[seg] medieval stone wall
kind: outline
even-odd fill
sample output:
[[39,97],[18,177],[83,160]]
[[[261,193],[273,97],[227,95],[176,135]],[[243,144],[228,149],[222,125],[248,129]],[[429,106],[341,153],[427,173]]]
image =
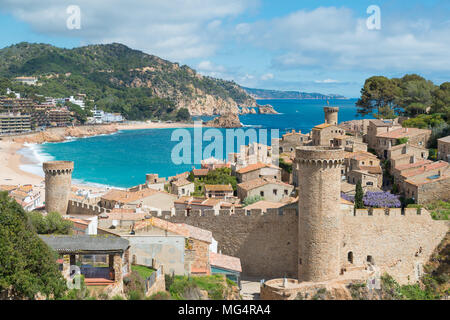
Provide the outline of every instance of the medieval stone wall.
[[297,234],[298,218],[295,209],[286,209],[280,212],[276,209],[268,209],[266,214],[262,214],[261,210],[252,210],[247,215],[246,210],[236,210],[235,214],[231,214],[230,210],[220,210],[218,215],[214,215],[214,210],[205,210],[202,217],[199,211],[191,211],[188,217],[184,211],[178,211],[172,216],[168,214],[164,217],[175,223],[185,223],[212,231],[214,239],[218,240],[218,250],[224,254],[240,258],[244,275],[265,277],[268,279],[276,277],[297,277]]

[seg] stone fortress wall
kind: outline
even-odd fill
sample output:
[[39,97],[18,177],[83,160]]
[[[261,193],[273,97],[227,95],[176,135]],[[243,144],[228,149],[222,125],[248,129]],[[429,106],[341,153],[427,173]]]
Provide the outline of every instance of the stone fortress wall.
[[[368,267],[367,257],[371,255],[371,260],[382,272],[386,271],[402,283],[415,282],[418,268],[427,261],[434,249],[444,237],[449,227],[447,221],[434,221],[425,209],[395,209],[349,210],[340,210],[342,230],[339,239],[332,239],[340,245],[340,256],[337,263],[340,275],[359,269],[363,271]],[[175,223],[185,223],[210,230],[219,244],[218,248],[224,254],[240,257],[244,275],[262,277],[268,279],[284,277],[298,278],[298,226],[299,218],[296,209],[269,209],[265,214],[258,210],[248,211],[241,209],[234,212],[222,209],[218,213],[213,210],[206,210],[202,213],[198,210],[187,211],[163,212],[161,217]],[[353,263],[348,262],[348,253],[352,251]]]

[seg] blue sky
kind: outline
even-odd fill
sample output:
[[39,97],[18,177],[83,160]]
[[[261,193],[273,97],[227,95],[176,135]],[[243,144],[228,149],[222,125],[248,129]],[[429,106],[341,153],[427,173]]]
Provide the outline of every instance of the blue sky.
[[[397,77],[407,73],[418,73],[438,84],[449,80],[450,68],[450,0],[373,0],[369,1],[297,0],[272,1],[264,0],[145,0],[70,0],[0,0],[0,27],[2,31],[0,48],[23,41],[49,43],[57,46],[70,48],[86,44],[119,42],[134,48],[176,62],[189,65],[203,74],[235,81],[241,85],[259,88],[342,94],[351,97],[357,97],[365,79],[373,75]],[[369,5],[377,5],[381,11],[381,30],[368,30],[366,22],[370,15],[366,12]],[[68,18],[67,6],[77,4],[81,11],[81,29],[67,29],[66,22]]]

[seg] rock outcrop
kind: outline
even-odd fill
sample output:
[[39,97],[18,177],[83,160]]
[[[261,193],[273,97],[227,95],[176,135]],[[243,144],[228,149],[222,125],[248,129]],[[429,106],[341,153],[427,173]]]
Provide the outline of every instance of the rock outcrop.
[[225,128],[238,128],[242,127],[240,120],[238,115],[233,113],[227,113],[227,114],[217,117],[214,119],[206,123],[206,126],[210,127]]
[[261,105],[258,106],[259,112],[259,114],[278,114],[278,113],[274,108],[274,107],[268,104],[268,105],[261,106]]

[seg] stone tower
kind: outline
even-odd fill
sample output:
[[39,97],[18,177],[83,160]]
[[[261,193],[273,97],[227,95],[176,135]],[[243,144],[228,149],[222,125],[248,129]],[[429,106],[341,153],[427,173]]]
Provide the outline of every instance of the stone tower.
[[318,282],[338,278],[340,271],[340,242],[341,236],[340,197],[341,166],[344,160],[344,149],[329,147],[298,147],[296,151],[296,162],[299,174],[299,228],[298,277],[300,281],[307,281]]
[[70,161],[52,161],[43,163],[43,170],[45,173],[45,206],[47,212],[57,212],[62,215],[66,215],[67,211],[69,196],[71,185],[71,178],[74,167],[74,162]]
[[338,123],[338,117],[339,107],[324,107],[325,117],[325,123],[335,125],[339,124]]

